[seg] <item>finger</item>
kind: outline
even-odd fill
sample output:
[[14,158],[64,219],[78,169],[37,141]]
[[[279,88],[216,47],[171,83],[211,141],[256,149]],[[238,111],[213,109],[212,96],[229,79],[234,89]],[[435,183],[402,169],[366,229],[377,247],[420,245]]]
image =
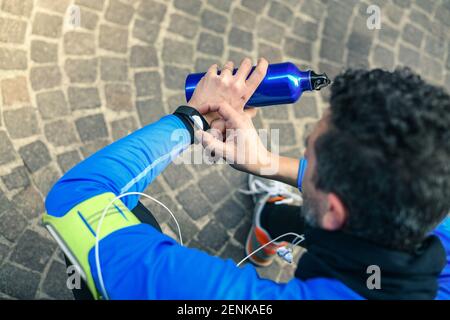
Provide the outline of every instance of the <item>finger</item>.
[[257,108],[253,108],[249,107],[245,109],[244,110],[245,114],[247,114],[250,118],[254,118],[256,115],[258,110]]
[[235,76],[237,79],[242,80],[246,80],[252,68],[252,60],[249,58],[244,58],[241,63]]
[[210,133],[205,131],[197,130],[195,134],[196,139],[200,142],[203,147],[204,148],[209,150],[213,152],[217,155],[221,155],[225,154],[226,144],[221,141],[220,141],[213,137]]
[[210,126],[212,130],[211,133],[216,139],[223,141],[225,137],[225,133],[226,125],[224,120],[222,119],[215,119],[215,120],[211,122]]
[[218,65],[216,64],[212,64],[214,65],[210,66],[207,72],[207,75],[212,76],[217,76],[218,74]]
[[226,121],[224,122],[229,122],[236,123],[242,116],[242,112],[243,111],[239,112],[231,107],[228,103],[223,103],[215,105],[210,106],[209,112],[216,112]]
[[263,80],[266,75],[268,66],[268,63],[266,59],[263,58],[259,59],[259,60],[257,65],[252,73],[246,83],[247,85],[248,90],[247,94],[250,96],[252,95],[259,85]]
[[227,61],[224,65],[221,71],[221,77],[227,77],[232,76],[233,71],[234,67],[234,63],[231,61]]

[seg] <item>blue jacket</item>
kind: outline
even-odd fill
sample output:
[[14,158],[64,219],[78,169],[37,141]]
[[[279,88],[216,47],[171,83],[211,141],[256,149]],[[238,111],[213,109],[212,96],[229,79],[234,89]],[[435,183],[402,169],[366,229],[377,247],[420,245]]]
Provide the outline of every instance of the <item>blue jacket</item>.
[[[207,254],[201,251],[181,246],[176,241],[145,224],[141,224],[118,230],[101,240],[100,258],[105,286],[110,298],[115,299],[301,299],[363,299],[337,279],[317,278],[304,281],[295,278],[286,284],[279,284],[270,280],[261,279],[252,265],[237,268],[232,260],[224,260]],[[190,144],[190,135],[182,121],[175,116],[169,115],[102,149],[67,172],[54,186],[48,195],[46,201],[47,214],[61,216],[83,201],[107,192],[111,192],[117,195],[129,191],[143,192],[152,181],[162,172],[175,156]],[[446,218],[434,232],[440,239],[446,250],[448,263],[439,278],[439,291],[436,299],[450,299],[450,219]],[[122,198],[123,203],[131,210],[137,205],[138,196],[129,196]],[[94,279],[99,288],[93,249],[90,251],[89,260]]]

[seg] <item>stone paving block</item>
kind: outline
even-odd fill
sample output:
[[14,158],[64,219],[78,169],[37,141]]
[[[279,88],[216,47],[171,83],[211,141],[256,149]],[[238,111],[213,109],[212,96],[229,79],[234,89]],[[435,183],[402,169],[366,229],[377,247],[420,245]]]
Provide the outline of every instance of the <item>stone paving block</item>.
[[158,120],[166,114],[162,108],[163,102],[158,96],[157,98],[153,98],[144,100],[136,101],[136,107],[140,121],[140,124],[143,126],[154,122]]
[[149,96],[160,96],[161,92],[161,78],[158,72],[141,72],[135,74],[135,79],[136,93],[138,97]]
[[32,172],[36,172],[36,171],[50,163],[51,159],[50,154],[46,146],[42,141],[38,140],[38,141],[33,142],[24,146],[19,149],[19,153],[28,169]]
[[27,226],[27,221],[17,210],[14,205],[10,204],[9,208],[5,211],[1,217],[0,222],[0,234],[6,239],[12,242],[16,242],[16,241],[20,236],[24,230]]
[[186,76],[190,73],[190,69],[186,68],[182,68],[168,65],[164,67],[164,83],[167,88],[177,90],[184,90]]
[[233,0],[208,0],[208,4],[218,10],[224,11],[225,12],[229,12]]
[[30,95],[29,97],[27,78],[23,76],[19,76],[14,78],[5,79],[1,81],[1,90],[3,98],[3,104],[8,106],[16,104],[25,104],[30,102]]
[[14,168],[9,174],[2,176],[2,180],[5,185],[8,189],[8,190],[12,190],[25,187],[29,185],[30,183],[29,176],[28,178],[28,173],[25,167],[21,166],[21,167]]
[[105,138],[101,138],[93,141],[84,143],[80,150],[84,158],[86,158],[111,143],[112,142]]
[[344,47],[341,42],[337,42],[332,39],[328,38],[323,38],[322,40],[320,53],[320,57],[333,62],[342,63],[344,55]]
[[423,40],[424,34],[425,33],[413,25],[411,24],[407,24],[404,29],[402,35],[402,39],[406,42],[411,44],[419,48],[420,48]]
[[[178,210],[176,216],[181,228],[181,232],[183,239],[185,243],[193,239],[198,234],[199,230],[199,228],[193,223],[191,218],[183,211],[185,210]],[[176,240],[178,240],[178,230],[175,223],[174,222],[171,218],[168,222],[170,228],[177,236]],[[165,214],[168,215],[167,211]]]
[[27,271],[23,269],[17,267],[9,263],[7,263],[0,268],[0,291],[8,295],[17,299],[32,299],[34,298],[39,285],[40,277],[38,273]]
[[326,10],[324,3],[317,1],[310,1],[306,2],[303,2],[299,11],[303,14],[308,16],[317,21],[325,14]]
[[50,190],[60,177],[60,174],[57,169],[54,165],[48,165],[33,174],[33,180],[36,186],[43,195],[47,195]]
[[170,25],[168,30],[178,35],[182,35],[186,38],[190,39],[194,38],[198,31],[199,27],[199,23],[198,21],[184,15],[178,14],[172,14],[170,17]]
[[64,34],[64,50],[66,54],[73,55],[92,55],[96,53],[95,39],[94,35],[86,32],[71,31]]
[[132,107],[133,107],[132,102],[132,94],[130,86],[126,84],[106,84],[105,86],[106,106],[111,109],[117,111],[131,111]]
[[44,129],[45,135],[48,141],[56,147],[61,146],[68,146],[77,142],[78,142],[75,129],[73,123],[66,120],[57,120],[53,122],[45,124]]
[[443,59],[446,52],[445,42],[444,39],[435,37],[431,35],[427,35],[425,39],[425,46],[424,48],[426,52],[430,54],[430,56],[431,56],[438,59]]
[[0,17],[0,42],[20,44],[24,43],[27,24],[26,22],[20,20]]
[[193,48],[192,44],[170,39],[165,39],[162,51],[162,58],[164,62],[169,63],[174,63],[185,64],[190,65],[193,60]]
[[158,36],[159,32],[159,26],[157,23],[153,23],[147,20],[136,19],[134,24],[133,31],[133,37],[137,38],[138,39],[147,43],[154,44]]
[[11,138],[13,139],[26,138],[37,134],[40,132],[37,121],[36,109],[31,107],[25,107],[19,109],[9,110],[5,110],[3,113],[5,124]]
[[9,247],[5,245],[0,243],[0,264],[2,264],[8,254],[10,250],[10,248]]
[[232,193],[230,187],[226,181],[217,171],[213,171],[207,175],[202,178],[199,182],[199,187],[203,194],[209,199],[211,203],[218,203],[229,197]]
[[154,23],[160,23],[164,18],[165,14],[167,10],[167,6],[165,4],[151,0],[146,0],[148,1],[141,1],[138,6],[137,13],[143,17],[147,22]]
[[75,151],[69,151],[61,154],[57,156],[57,161],[60,168],[63,173],[67,172],[69,170],[77,164],[82,160],[80,155],[78,151],[74,150]]
[[258,37],[260,37],[276,44],[280,44],[282,42],[284,35],[285,31],[284,28],[265,18],[261,18],[258,23],[257,26],[257,31]]
[[395,57],[393,52],[379,45],[374,48],[373,53],[373,61],[375,66],[389,70],[393,70],[395,62]]
[[156,49],[152,46],[133,46],[131,49],[130,66],[135,68],[144,67],[154,67],[158,66],[158,58]]
[[246,215],[246,213],[243,209],[234,199],[230,199],[223,203],[214,213],[215,218],[228,230],[232,229],[238,226],[239,223],[243,220]]
[[97,66],[98,60],[95,58],[91,59],[67,59],[65,63],[65,71],[70,80],[71,83],[91,83],[96,81],[97,77]]
[[295,117],[299,118],[300,119],[307,117],[316,118],[318,118],[318,111],[317,102],[314,96],[312,95],[303,95],[300,101],[293,106]]
[[76,0],[76,2],[75,3],[92,9],[100,11],[102,10],[104,6],[105,0]]
[[57,38],[61,36],[63,23],[63,19],[59,16],[47,14],[48,13],[38,12],[35,16],[32,28],[32,34],[37,35],[43,36],[51,38]]
[[2,4],[1,5],[1,10],[18,16],[30,17],[33,6],[33,0],[4,0]]
[[100,57],[100,67],[101,79],[105,81],[126,81],[128,78],[128,68],[126,59],[109,57]]
[[0,70],[26,70],[28,65],[27,60],[27,52],[20,49],[16,49],[0,48]]
[[211,30],[216,32],[221,33],[225,32],[227,26],[228,20],[226,16],[211,10],[206,9],[202,11],[201,18],[201,26],[207,30]]
[[16,159],[16,155],[14,149],[14,148],[6,132],[2,130],[0,130],[0,165],[2,165],[10,162],[15,160]]
[[113,121],[111,124],[112,136],[113,140],[117,140],[128,135],[133,132],[137,130],[137,125],[135,119],[132,117],[128,117],[123,119]]
[[288,106],[286,105],[279,105],[275,106],[268,106],[264,108],[261,112],[263,118],[274,120],[288,120],[289,116],[288,112],[287,111]]
[[126,53],[128,48],[128,31],[125,29],[111,26],[107,25],[100,25],[99,47],[103,49],[119,53]]
[[52,11],[60,13],[65,13],[71,1],[72,0],[56,0],[58,1],[52,0],[38,0],[36,5],[40,8],[43,8]]
[[209,68],[211,66],[218,63],[218,60],[209,58],[204,58],[200,57],[196,59],[195,66],[194,68],[195,72],[206,72]]
[[229,45],[249,51],[253,51],[253,34],[251,33],[235,27],[233,27],[229,33],[228,40]]
[[12,200],[15,205],[17,210],[27,219],[32,219],[41,217],[41,216],[45,210],[44,205],[44,200],[36,188],[30,185],[15,195]]
[[74,299],[72,291],[67,287],[67,281],[68,277],[67,268],[65,264],[55,261],[54,260],[51,264],[46,277],[43,283],[42,288],[43,292],[50,296],[59,300],[72,300]]
[[168,166],[162,175],[169,186],[174,190],[178,189],[191,182],[194,178],[194,177],[187,168],[187,165],[183,164],[172,163],[172,164]]
[[399,51],[398,55],[398,59],[400,63],[406,66],[408,66],[414,69],[415,68],[420,64],[420,53],[408,47],[401,45]]
[[235,231],[232,237],[242,245],[245,246],[246,240],[249,232],[250,232],[252,225],[252,213],[247,212],[246,215],[250,218],[245,218],[243,221]]
[[180,204],[190,217],[196,220],[202,217],[211,212],[211,208],[206,199],[203,195],[199,188],[195,185],[190,185],[180,192],[176,197],[176,198]]
[[95,114],[97,115],[92,115],[80,118],[75,121],[76,126],[80,137],[83,142],[86,142],[99,139],[108,137],[108,132],[103,114]]
[[396,44],[397,40],[399,37],[399,31],[385,24],[384,26],[383,24],[383,28],[378,31],[378,36],[381,41],[389,45],[393,46]]
[[57,44],[39,40],[33,40],[31,43],[31,58],[34,62],[41,63],[52,63],[50,62],[57,63],[58,61],[58,46]]
[[284,44],[284,50],[286,55],[290,57],[306,61],[311,61],[312,57],[312,47],[310,42],[300,41],[293,38],[286,38],[286,40]]
[[273,134],[272,130],[278,130],[279,134],[279,145],[282,146],[290,146],[295,145],[297,141],[295,129],[293,124],[291,123],[286,123],[278,122],[276,123],[272,123],[270,126],[271,134]]
[[117,0],[111,0],[108,7],[107,8],[105,15],[106,20],[115,23],[123,25],[128,25],[130,22],[134,13],[134,9],[132,6]]
[[44,66],[42,67],[35,67],[31,68],[30,75],[30,79],[33,90],[38,91],[44,89],[51,89],[55,87],[60,85],[62,80],[62,76],[60,70],[58,66]]
[[243,6],[247,8],[256,13],[261,13],[269,2],[268,0],[242,0],[241,3]]
[[85,109],[94,109],[100,107],[101,103],[99,93],[97,88],[72,87],[68,87],[68,98],[70,106],[72,110]]
[[243,10],[242,8],[237,7],[233,10],[232,17],[232,23],[237,26],[244,29],[251,31],[255,29],[256,25],[257,16],[253,13],[247,10]]
[[227,243],[220,255],[223,259],[231,259],[236,264],[240,262],[245,256],[245,251],[243,246],[239,246],[235,245],[232,243]]
[[56,248],[56,244],[34,231],[27,230],[19,240],[17,245],[10,258],[10,260],[34,271],[42,272],[46,265],[49,261],[53,253]]
[[98,24],[99,19],[98,15],[91,11],[87,10],[83,8],[80,8],[80,26],[83,28],[90,30],[95,30]]
[[224,50],[224,41],[222,37],[211,34],[210,33],[202,32],[197,43],[197,50],[200,52],[216,56],[221,56]]
[[43,92],[36,95],[37,104],[40,114],[43,119],[51,119],[67,115],[69,114],[69,110],[66,99],[63,92],[59,90],[55,91]]
[[268,11],[268,15],[272,18],[284,24],[289,25],[293,19],[293,15],[294,15],[292,10],[289,6],[282,3],[278,1],[272,1],[270,5],[270,7]]
[[224,245],[226,245],[229,239],[229,236],[224,228],[214,220],[211,220],[199,233],[197,237],[199,241],[209,248],[216,252],[220,250]]
[[201,9],[202,5],[202,1],[198,0],[174,0],[173,4],[175,8],[176,8],[189,14],[194,15],[198,15]]
[[318,38],[319,24],[315,22],[306,21],[306,20],[300,18],[296,18],[294,21],[293,28],[293,33],[298,36],[306,39],[310,41],[314,41]]

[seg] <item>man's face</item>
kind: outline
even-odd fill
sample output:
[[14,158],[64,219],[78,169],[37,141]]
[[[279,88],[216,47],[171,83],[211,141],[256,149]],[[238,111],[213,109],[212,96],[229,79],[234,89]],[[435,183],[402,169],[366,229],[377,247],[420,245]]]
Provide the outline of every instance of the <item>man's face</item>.
[[303,201],[302,214],[309,225],[316,227],[321,227],[321,220],[327,209],[328,204],[326,194],[316,189],[314,181],[314,174],[316,171],[316,165],[317,161],[314,147],[318,138],[327,131],[330,113],[329,109],[327,109],[320,120],[316,124],[313,130],[307,139],[306,144],[305,158],[308,160],[308,165],[302,182],[303,196]]

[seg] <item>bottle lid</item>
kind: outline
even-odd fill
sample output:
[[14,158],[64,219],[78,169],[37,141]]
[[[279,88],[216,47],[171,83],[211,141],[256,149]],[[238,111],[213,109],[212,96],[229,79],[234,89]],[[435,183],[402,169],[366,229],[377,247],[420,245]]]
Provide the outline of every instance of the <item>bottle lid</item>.
[[320,90],[326,87],[330,84],[331,84],[331,80],[329,78],[326,73],[321,74],[317,74],[313,71],[311,71],[311,79],[312,89],[315,90]]

